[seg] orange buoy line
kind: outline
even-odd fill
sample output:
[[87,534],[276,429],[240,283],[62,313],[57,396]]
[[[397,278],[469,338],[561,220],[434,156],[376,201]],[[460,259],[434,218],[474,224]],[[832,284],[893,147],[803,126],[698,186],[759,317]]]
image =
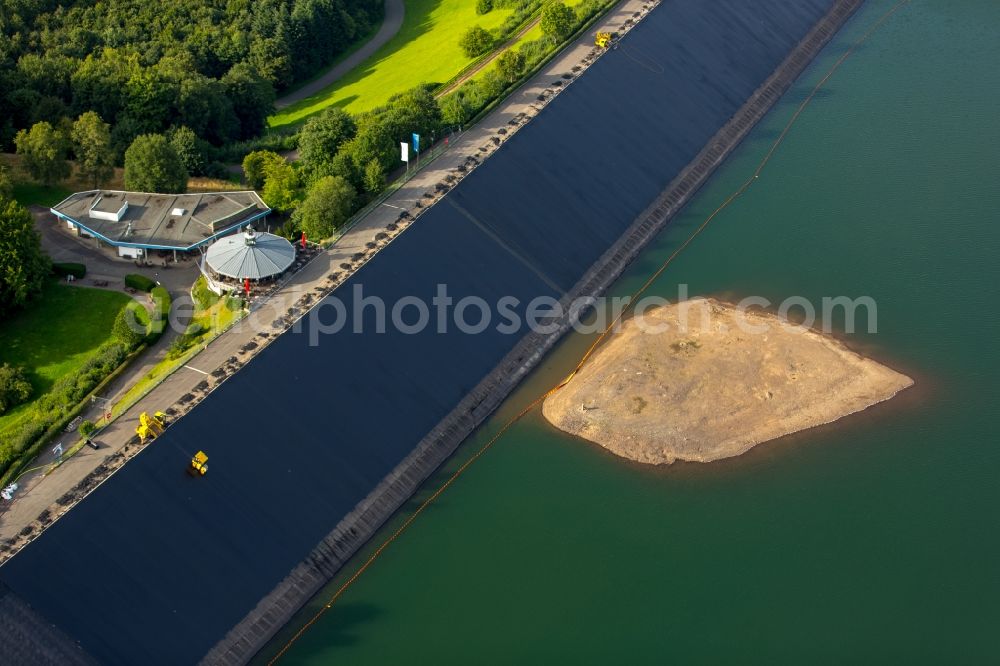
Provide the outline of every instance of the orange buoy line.
[[[583,355],[569,375],[535,399],[509,420],[471,457],[465,462],[394,531],[336,591],[320,609],[290,638],[276,655],[268,661],[268,666],[275,664],[337,601],[398,537],[406,531],[423,511],[451,486],[467,469],[481,457],[514,425],[543,402],[547,397],[563,388],[575,376],[601,343],[621,320],[625,313],[623,309],[599,335]],[[856,49],[865,43],[878,28],[911,0],[900,0],[885,13],[856,41],[845,52],[829,69],[795,111],[750,177],[725,199],[648,278],[634,295],[633,300],[642,295],[663,273],[667,268],[719,214],[750,188],[766,167],[801,115],[832,76]]]

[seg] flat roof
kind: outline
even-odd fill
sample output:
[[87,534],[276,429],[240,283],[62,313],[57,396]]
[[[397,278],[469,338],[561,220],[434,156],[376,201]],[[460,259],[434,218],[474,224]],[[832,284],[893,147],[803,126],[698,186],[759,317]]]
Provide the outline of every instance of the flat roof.
[[[164,194],[100,190],[74,193],[50,209],[55,215],[78,225],[89,233],[114,246],[140,247],[154,249],[190,250],[234,229],[266,216],[270,211],[255,191],[221,192],[183,194]],[[91,216],[91,211],[114,215],[125,202],[129,205],[120,219],[103,219]]]

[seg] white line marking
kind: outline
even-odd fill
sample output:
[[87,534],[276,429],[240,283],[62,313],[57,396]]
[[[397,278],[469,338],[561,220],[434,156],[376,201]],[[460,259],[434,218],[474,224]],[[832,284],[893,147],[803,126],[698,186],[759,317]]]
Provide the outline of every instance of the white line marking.
[[194,371],[200,373],[204,375],[208,375],[209,373],[193,367],[189,365],[184,365],[183,367]]

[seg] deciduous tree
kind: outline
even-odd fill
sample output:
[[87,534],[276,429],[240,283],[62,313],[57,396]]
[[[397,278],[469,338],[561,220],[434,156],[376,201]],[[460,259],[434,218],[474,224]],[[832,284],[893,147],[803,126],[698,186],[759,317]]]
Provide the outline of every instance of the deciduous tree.
[[340,108],[331,107],[306,122],[299,136],[298,143],[300,158],[308,171],[315,173],[328,167],[343,143],[352,138],[356,131],[356,125],[353,118]]
[[15,141],[17,153],[23,156],[25,167],[33,178],[47,185],[52,185],[68,177],[71,171],[67,161],[68,143],[65,134],[45,121],[34,124],[29,131],[20,130],[15,137]]
[[110,125],[102,121],[96,112],[88,111],[80,116],[73,124],[71,134],[74,152],[80,172],[95,189],[109,180],[114,174],[114,153],[111,143]]
[[285,159],[280,155],[274,152],[266,150],[257,150],[246,155],[242,163],[244,177],[250,188],[257,190],[263,188],[266,178],[267,170],[271,165],[284,163]]
[[50,262],[42,251],[39,236],[35,230],[31,216],[26,209],[13,200],[0,197],[0,315],[4,315],[14,309],[21,307],[41,291],[50,269]]
[[377,160],[374,159],[369,161],[364,170],[363,182],[365,190],[369,195],[374,196],[380,193],[385,187],[386,174],[383,165]]
[[576,21],[576,16],[573,10],[557,0],[552,0],[543,7],[540,24],[543,34],[552,38],[557,42],[561,42],[572,34]]
[[336,229],[343,225],[350,216],[354,208],[355,190],[345,179],[339,176],[326,176],[315,182],[302,204],[297,208],[293,217],[298,227],[310,237],[318,240],[332,236]]
[[300,181],[297,171],[289,164],[282,159],[279,163],[270,163],[265,168],[265,181],[261,196],[266,204],[279,213],[288,213],[297,206],[301,198]]
[[169,143],[177,153],[185,167],[189,175],[204,175],[207,164],[207,159],[206,155],[208,148],[207,144],[197,136],[193,130],[186,126],[173,127],[168,131],[167,136]]
[[130,190],[144,192],[183,193],[187,188],[188,173],[178,153],[162,134],[146,134],[137,137],[125,153],[125,166],[124,175],[125,187]]
[[23,367],[13,367],[5,362],[0,368],[0,416],[12,408],[26,401],[31,396],[32,388]]
[[485,53],[490,50],[494,42],[494,39],[490,32],[478,25],[469,28],[461,37],[459,41],[459,46],[468,58],[474,58]]
[[233,103],[233,110],[240,124],[239,138],[244,139],[256,136],[262,132],[266,125],[266,119],[274,111],[275,90],[270,82],[256,72],[246,63],[241,62],[233,66],[221,80],[227,96]]
[[497,70],[502,78],[508,83],[515,83],[524,71],[526,62],[525,57],[520,51],[512,49],[507,49],[501,54],[497,60]]

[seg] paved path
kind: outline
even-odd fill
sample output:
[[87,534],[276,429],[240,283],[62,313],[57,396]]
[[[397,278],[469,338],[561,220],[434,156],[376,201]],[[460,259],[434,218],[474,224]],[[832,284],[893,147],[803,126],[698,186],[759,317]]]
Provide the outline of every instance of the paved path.
[[331,68],[320,77],[283,97],[275,101],[275,109],[281,109],[308,98],[332,84],[372,55],[382,46],[398,33],[402,25],[405,13],[404,0],[384,0],[384,17],[383,22],[375,36],[354,52]]
[[[203,395],[225,380],[213,377],[212,372],[227,373],[234,367],[232,359],[240,366],[252,356],[245,348],[250,343],[259,348],[274,336],[273,322],[304,297],[314,298],[331,286],[330,275],[337,272],[342,280],[362,264],[353,259],[359,253],[370,253],[369,245],[385,246],[388,224],[399,224],[401,209],[416,214],[418,199],[424,210],[441,196],[433,194],[436,186],[466,168],[471,158],[481,161],[512,135],[515,128],[543,110],[544,104],[539,98],[550,99],[570,81],[562,77],[575,67],[584,66],[594,53],[593,33],[598,30],[620,31],[624,23],[643,8],[645,0],[624,0],[575,42],[569,46],[476,126],[452,141],[449,150],[432,162],[342,237],[329,251],[322,253],[298,273],[262,307],[214,341],[188,364],[193,369],[181,368],[114,422],[96,438],[102,445],[100,450],[85,448],[69,462],[18,494],[16,499],[0,517],[0,540],[10,539],[32,524],[43,510],[53,509],[56,500],[114,454],[129,446],[130,456],[136,447],[130,444],[141,411],[152,412],[175,404],[186,394]],[[206,389],[195,388],[202,381],[209,381]],[[55,507],[53,518],[66,509]],[[351,264],[352,269],[344,271],[343,264]]]

